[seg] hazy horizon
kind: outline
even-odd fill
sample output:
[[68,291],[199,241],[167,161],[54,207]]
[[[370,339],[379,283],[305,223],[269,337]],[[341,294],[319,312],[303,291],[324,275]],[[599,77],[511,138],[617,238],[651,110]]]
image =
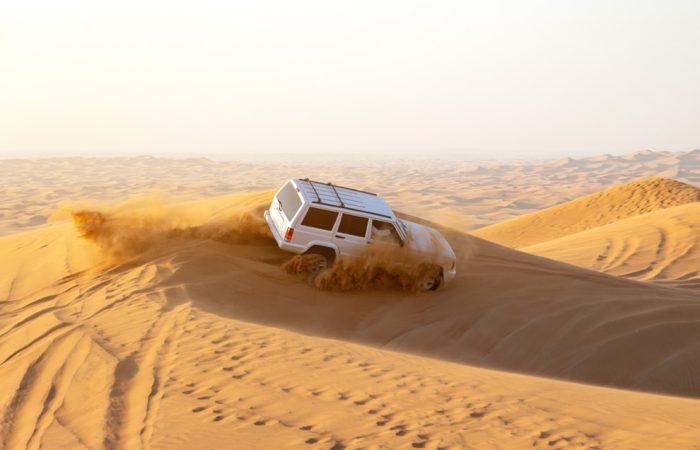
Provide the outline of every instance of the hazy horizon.
[[658,151],[688,151],[700,147],[697,116],[700,103],[700,3],[688,0],[656,1],[526,2],[362,2],[339,4],[318,1],[235,4],[212,2],[165,2],[101,4],[79,0],[64,2],[4,2],[0,7],[0,99],[0,157],[153,155],[268,160],[293,155],[319,156],[325,159],[543,159],[629,153],[646,149]]
[[358,155],[346,156],[335,154],[324,155],[311,153],[294,153],[295,159],[289,159],[290,153],[280,153],[268,152],[256,155],[251,153],[213,154],[195,153],[171,153],[165,152],[152,154],[144,153],[132,153],[122,152],[93,154],[87,153],[37,154],[0,154],[0,160],[25,159],[100,158],[163,158],[169,160],[206,159],[217,162],[237,162],[255,164],[267,164],[273,162],[279,162],[285,165],[298,165],[349,164],[354,165],[403,162],[410,163],[426,161],[438,161],[470,163],[516,163],[532,164],[543,163],[570,158],[578,160],[606,155],[614,157],[623,157],[643,152],[683,154],[700,150],[692,149],[677,151],[644,149],[631,152],[591,152],[577,155],[565,154],[545,156],[517,156],[509,157],[496,155],[492,157],[465,156],[457,154],[435,155],[410,155],[405,157],[395,154],[383,155]]

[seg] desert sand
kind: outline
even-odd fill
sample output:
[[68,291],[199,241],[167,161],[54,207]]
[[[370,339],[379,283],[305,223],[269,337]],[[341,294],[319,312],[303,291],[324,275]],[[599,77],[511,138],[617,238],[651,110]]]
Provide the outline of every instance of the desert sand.
[[[700,295],[698,289],[698,182],[700,152],[650,153],[526,164],[464,163],[439,171],[416,164],[327,169],[320,176],[381,191],[401,211],[440,226],[458,255],[458,278],[432,295],[403,290],[396,277],[370,278],[384,262],[377,257],[349,274],[334,268],[338,283],[320,287],[303,274],[291,276],[282,269],[291,256],[277,249],[261,216],[285,170],[303,170],[247,164],[141,159],[7,161],[0,251],[0,448],[307,448],[312,449],[403,448],[697,448],[700,437]],[[531,215],[516,242],[488,242],[488,231],[508,226],[518,213]]]

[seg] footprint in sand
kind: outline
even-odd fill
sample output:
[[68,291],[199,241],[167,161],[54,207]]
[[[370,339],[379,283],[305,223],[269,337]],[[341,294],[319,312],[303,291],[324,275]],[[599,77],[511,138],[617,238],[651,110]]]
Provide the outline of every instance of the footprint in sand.
[[426,434],[418,434],[417,437],[420,441],[412,443],[412,447],[415,448],[424,448],[428,442],[430,436]]
[[407,434],[406,425],[400,424],[401,425],[396,425],[390,428],[391,431],[395,431],[395,435],[398,436],[403,436]]

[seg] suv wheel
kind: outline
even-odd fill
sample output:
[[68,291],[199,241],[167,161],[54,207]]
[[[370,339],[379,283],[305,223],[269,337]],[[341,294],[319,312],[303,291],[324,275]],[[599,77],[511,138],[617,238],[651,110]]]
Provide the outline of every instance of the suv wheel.
[[314,276],[330,267],[333,263],[335,256],[335,252],[329,248],[318,246],[314,246],[305,252],[305,255],[313,256],[314,260],[309,264],[308,269],[310,273]]
[[428,276],[423,279],[420,284],[420,288],[425,291],[434,291],[438,289],[441,283],[441,277],[437,276],[438,277]]
[[419,267],[419,271],[418,288],[423,291],[436,291],[442,283],[443,277],[441,268],[435,264],[422,263]]
[[319,273],[328,268],[328,261],[326,257],[322,255],[315,254],[312,256],[319,256],[314,262],[309,265],[309,271],[311,274],[315,274]]

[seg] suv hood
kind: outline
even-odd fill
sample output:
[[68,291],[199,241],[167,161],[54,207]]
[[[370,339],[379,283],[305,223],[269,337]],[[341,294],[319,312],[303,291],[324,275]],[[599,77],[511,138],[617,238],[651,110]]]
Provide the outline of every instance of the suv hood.
[[454,261],[456,257],[454,252],[450,245],[440,232],[430,227],[406,220],[402,220],[408,229],[406,246],[413,250],[421,253],[430,255],[441,261],[450,262]]

